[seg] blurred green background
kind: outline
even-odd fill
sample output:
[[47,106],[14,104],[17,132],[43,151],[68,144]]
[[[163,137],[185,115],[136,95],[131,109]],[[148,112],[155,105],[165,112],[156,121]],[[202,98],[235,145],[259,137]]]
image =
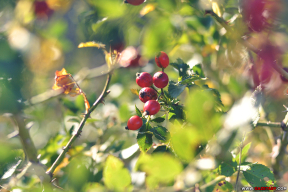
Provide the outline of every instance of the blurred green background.
[[[149,0],[138,6],[123,3],[121,0],[48,0],[44,1],[22,0],[0,0],[0,155],[0,185],[11,184],[11,177],[20,172],[25,163],[24,156],[19,138],[13,135],[17,129],[15,121],[11,118],[13,114],[22,114],[30,131],[31,137],[41,157],[41,161],[46,167],[50,167],[79,124],[85,110],[82,96],[54,95],[53,87],[55,71],[64,68],[75,77],[79,79],[79,85],[86,94],[91,104],[95,101],[102,91],[106,78],[99,67],[105,65],[105,56],[99,48],[77,48],[81,42],[95,41],[104,43],[107,48],[121,52],[128,47],[134,47],[142,61],[114,70],[110,88],[111,92],[105,100],[105,105],[100,105],[92,114],[85,127],[81,136],[69,151],[63,162],[55,171],[56,184],[68,191],[123,191],[160,190],[167,191],[191,189],[197,183],[202,186],[212,181],[217,181],[205,189],[210,192],[218,189],[216,184],[225,178],[217,179],[219,175],[225,175],[221,171],[221,153],[198,155],[208,142],[217,142],[218,150],[231,152],[235,149],[235,159],[242,140],[249,146],[243,154],[243,161],[257,162],[271,168],[271,153],[282,130],[263,127],[251,128],[249,119],[240,119],[240,125],[234,119],[251,112],[245,106],[230,116],[239,132],[225,128],[229,118],[204,108],[208,103],[212,109],[216,104],[211,93],[194,92],[186,88],[178,98],[185,107],[187,120],[195,128],[182,129],[182,121],[163,123],[175,138],[170,141],[175,148],[165,149],[158,140],[153,140],[155,145],[147,153],[163,154],[151,156],[143,154],[138,148],[136,137],[138,132],[126,131],[127,120],[135,114],[135,105],[142,111],[143,103],[129,89],[139,89],[135,81],[135,73],[144,71],[152,74],[160,70],[156,65],[154,59],[160,50],[166,52],[174,64],[179,57],[192,68],[199,63],[200,71],[208,79],[204,81],[196,81],[195,85],[217,89],[223,105],[221,110],[225,113],[251,95],[254,89],[253,78],[250,71],[251,63],[249,52],[237,40],[246,35],[252,38],[248,41],[259,48],[268,37],[281,51],[281,66],[287,66],[287,0],[282,0],[275,26],[268,32],[248,34],[240,11],[241,3],[236,0],[209,1],[205,0]],[[259,116],[260,120],[281,122],[285,116],[283,105],[286,101],[287,84],[282,82],[279,75],[275,73],[263,93]],[[38,178],[28,173],[22,179],[17,179],[12,188],[27,191],[39,190],[41,186]],[[205,10],[212,9],[234,29],[234,34],[227,34],[226,30],[209,15],[205,15]],[[231,182],[219,191],[232,191],[237,175],[228,174],[226,180]],[[178,82],[178,72],[170,65],[165,71],[171,80]],[[286,165],[279,185],[288,181]],[[248,182],[242,177],[240,186],[249,186]],[[223,137],[223,143],[216,140]],[[167,112],[161,111],[159,117]],[[11,174],[4,175],[10,169]],[[257,60],[254,52],[252,58]],[[50,185],[45,190],[49,191]]]

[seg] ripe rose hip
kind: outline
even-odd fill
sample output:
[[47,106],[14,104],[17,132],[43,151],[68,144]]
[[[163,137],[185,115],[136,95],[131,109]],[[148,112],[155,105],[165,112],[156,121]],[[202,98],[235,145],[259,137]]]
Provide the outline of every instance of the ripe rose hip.
[[45,17],[49,17],[53,12],[53,10],[49,8],[49,6],[46,1],[34,1],[34,12],[37,17],[41,18]]
[[129,4],[137,6],[138,5],[142,4],[145,0],[125,0],[124,3],[129,3]]
[[155,61],[158,67],[162,68],[166,68],[169,64],[169,58],[167,54],[165,52],[161,51],[155,58]]
[[144,103],[145,103],[149,100],[156,100],[157,98],[157,92],[153,89],[149,87],[144,87],[146,88],[142,88],[139,92],[139,99]]
[[[287,80],[284,76],[280,75],[282,81],[286,83],[288,82],[288,78]],[[288,72],[288,68],[284,67],[283,69],[287,72]]]
[[244,0],[243,3],[243,16],[244,20],[251,31],[254,31],[259,32],[263,30],[264,29],[267,22],[267,18],[264,17],[265,5],[265,1],[263,0]]
[[144,104],[144,108],[143,109],[145,114],[146,112],[146,115],[154,115],[158,113],[160,109],[161,108],[159,103],[157,102],[159,101],[154,100],[150,100],[148,101]]
[[136,130],[140,128],[142,128],[140,127],[144,124],[143,123],[142,119],[138,116],[134,115],[135,116],[130,117],[130,119],[128,120],[126,129],[132,130]]
[[157,72],[156,72],[153,77],[153,81],[154,85],[158,88],[163,88],[167,86],[169,81],[169,79],[166,73],[165,73],[161,71]]
[[141,73],[137,73],[136,76],[136,82],[139,86],[143,88],[144,87],[149,87],[153,84],[153,80],[152,76],[148,73],[147,72],[143,72]]

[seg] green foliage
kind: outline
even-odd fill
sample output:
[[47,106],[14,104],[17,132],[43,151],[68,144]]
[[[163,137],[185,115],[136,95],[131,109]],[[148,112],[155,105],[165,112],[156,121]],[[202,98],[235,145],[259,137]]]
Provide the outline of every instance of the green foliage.
[[162,116],[164,117],[157,117],[151,120],[151,122],[160,123],[164,122],[165,120],[166,115]]
[[[236,113],[234,109],[247,108],[246,103],[256,85],[252,81],[263,76],[265,57],[259,57],[264,44],[277,48],[275,61],[285,68],[288,60],[286,47],[281,40],[288,37],[287,26],[287,2],[282,1],[274,7],[272,1],[265,8],[268,15],[277,18],[277,22],[272,18],[268,19],[269,27],[262,32],[251,31],[243,20],[245,12],[241,3],[235,0],[214,1],[184,0],[149,0],[138,6],[131,5],[120,0],[92,0],[82,1],[62,0],[40,1],[42,3],[48,2],[49,13],[37,12],[36,1],[0,0],[0,139],[2,140],[0,148],[0,192],[5,186],[11,191],[59,191],[56,185],[70,192],[86,191],[90,192],[103,191],[197,191],[198,185],[200,191],[238,191],[233,186],[250,186],[254,187],[274,185],[285,174],[287,159],[283,159],[273,165],[270,158],[266,158],[273,147],[273,155],[278,153],[273,143],[263,141],[273,141],[273,136],[280,136],[280,128],[249,130],[250,123],[238,125],[244,115],[251,116],[250,111]],[[116,50],[124,56],[122,49],[133,46],[138,53],[129,52],[126,57],[133,56],[135,65],[127,67],[117,65],[112,73],[112,83],[117,83],[119,90],[110,87],[111,92],[90,115],[83,128],[68,148],[64,147],[76,132],[83,118],[85,109],[82,95],[71,97],[52,90],[54,76],[56,71],[66,68],[86,94],[91,105],[102,92],[106,74],[105,54],[96,47],[77,49],[79,43],[91,41],[104,43],[108,50]],[[262,82],[261,100],[252,96],[251,99],[261,106],[259,121],[279,122],[284,118],[282,105],[285,99],[286,85],[280,81],[278,72],[274,70],[266,70],[273,73],[270,83]],[[145,71],[152,74],[161,69],[169,76],[169,85],[163,89],[158,89],[158,100],[162,108],[156,115],[150,116],[144,114],[141,102],[138,98],[140,89],[136,87],[135,73]],[[38,153],[42,172],[48,170],[60,155],[64,148],[68,151],[53,173],[54,182],[42,180],[39,170],[27,169],[28,160],[24,153],[25,149],[19,135],[18,122],[14,119],[15,114],[23,116],[25,125],[32,121],[34,125],[29,131]],[[138,115],[143,121],[143,125],[139,130],[129,131],[124,129],[131,115]],[[170,65],[164,69],[157,68],[155,57],[160,51],[165,51],[170,58]],[[238,143],[246,133],[245,144],[240,152]],[[207,162],[213,162],[208,170],[197,162]],[[206,10],[214,11],[217,15],[209,14]],[[260,161],[264,165],[246,161]],[[134,113],[130,109],[136,103]],[[251,70],[255,66],[256,76]],[[240,168],[240,178],[236,176]],[[235,129],[229,126],[235,123]],[[146,59],[148,64],[144,66]]]
[[151,148],[152,144],[152,139],[153,133],[150,132],[151,127],[149,123],[143,122],[143,124],[141,128],[139,130],[137,137],[137,142],[141,151],[144,152],[146,152]]
[[[252,187],[260,187],[267,186],[269,187],[271,183],[271,181],[275,181],[274,175],[273,174],[269,168],[261,164],[253,164],[245,171],[243,171],[243,174],[245,178],[249,183]],[[263,178],[268,178],[268,180],[267,181]]]
[[149,131],[153,132],[154,136],[159,140],[165,142],[167,142],[170,138],[170,134],[166,128],[162,126],[156,126],[158,127],[154,127]]
[[186,86],[187,85],[182,85],[181,83],[177,83],[172,81],[169,81],[169,85],[168,90],[169,94],[174,98],[176,98],[185,90]]
[[[194,86],[194,81],[205,79],[204,76],[204,74],[200,65],[197,65],[195,66],[191,69],[183,60],[179,59],[177,59],[177,63],[171,63],[172,66],[177,70],[178,70],[179,74],[178,82],[171,81],[170,80],[168,89],[169,95],[170,95],[174,98],[176,98],[184,91],[186,87],[190,88],[190,87]],[[192,72],[192,71],[196,74],[191,74]]]
[[232,175],[237,169],[237,162],[233,161],[228,161],[226,162],[222,162],[219,167],[220,171],[220,174],[223,175],[228,176],[226,177],[232,176]]
[[141,112],[137,107],[135,104],[135,108],[137,116],[142,117],[142,113]]
[[[247,157],[248,156],[248,152],[251,146],[251,142],[247,144],[243,147],[241,155],[241,163],[243,163]],[[239,163],[240,155],[240,151],[234,159],[239,165]]]
[[216,102],[212,94],[206,91],[202,91],[198,89],[194,90],[192,90],[190,95],[186,102],[187,109],[187,114],[190,114],[187,116],[187,120],[193,125],[197,128],[198,135],[203,139],[207,140],[211,139],[214,134],[218,131],[221,125],[221,115],[214,110],[216,105]]
[[120,106],[119,111],[120,119],[123,121],[129,121],[127,120],[131,117],[131,113],[127,104],[124,104]]
[[193,157],[194,159],[194,155],[196,147],[199,142],[198,140],[198,136],[196,135],[194,130],[189,128],[182,128],[180,127],[175,125],[175,127],[171,133],[171,143],[173,147],[173,149],[177,156],[185,161],[189,162]]
[[164,184],[168,184],[174,180],[177,175],[181,172],[183,168],[180,162],[176,159],[167,154],[156,154],[158,153],[151,155],[141,154],[137,162],[136,166],[136,170],[140,170],[145,172],[147,175],[146,182],[147,186],[151,189],[155,189],[160,183]]
[[111,155],[109,156],[108,156],[105,164],[103,176],[104,176],[104,182],[108,189],[115,191],[131,191],[131,180],[129,172],[124,166],[124,164],[122,161],[115,157]]

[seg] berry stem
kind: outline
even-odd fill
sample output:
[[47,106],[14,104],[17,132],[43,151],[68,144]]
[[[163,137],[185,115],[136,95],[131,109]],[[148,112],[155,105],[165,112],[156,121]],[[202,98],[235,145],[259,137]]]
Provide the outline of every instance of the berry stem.
[[159,93],[155,86],[152,84],[151,87],[153,89],[157,92],[157,95]]
[[151,118],[151,116],[149,114],[147,119],[146,126],[146,130],[149,130],[149,122]]

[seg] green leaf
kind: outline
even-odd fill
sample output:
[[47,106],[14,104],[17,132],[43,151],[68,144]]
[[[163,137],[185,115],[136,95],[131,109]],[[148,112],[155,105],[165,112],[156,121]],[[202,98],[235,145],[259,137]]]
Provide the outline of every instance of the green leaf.
[[152,154],[155,153],[163,153],[168,152],[166,153],[171,153],[170,147],[169,149],[166,145],[161,145],[163,146],[158,146],[152,153]]
[[202,78],[200,76],[196,75],[191,75],[193,76],[189,76],[185,78],[185,79],[180,82],[182,85],[187,84],[189,84],[197,80],[201,80]]
[[[249,183],[252,187],[261,187],[268,186],[270,185],[266,183],[264,179],[266,177],[273,181],[275,181],[274,175],[273,174],[269,168],[261,164],[254,164],[249,167],[251,168],[243,172],[243,174],[245,178]],[[267,181],[270,183],[272,182]]]
[[[241,155],[241,165],[243,163],[247,156],[247,154],[250,148],[251,144],[251,142],[247,144],[243,147]],[[235,160],[239,165],[239,159],[240,151],[235,158]]]
[[87,125],[88,123],[92,123],[100,121],[99,119],[94,119],[90,118],[86,120]]
[[212,93],[211,92],[203,91],[197,89],[193,89],[190,94],[187,100],[186,101],[186,105],[187,115],[190,115],[186,117],[189,122],[193,125],[194,125],[198,133],[196,134],[203,139],[207,140],[211,139],[214,134],[221,128],[222,123],[221,114],[217,113],[215,109],[216,103],[215,98],[214,98]]
[[192,71],[193,69],[193,72],[202,78],[206,78],[205,77],[201,64],[196,64],[198,65],[193,66]]
[[172,65],[177,71],[178,69],[179,75],[179,77],[182,78],[187,76],[187,72],[189,68],[189,67],[190,66],[185,63],[184,62],[182,59],[178,58],[177,61],[177,63],[170,63],[171,67]]
[[125,103],[121,105],[119,109],[119,115],[121,120],[126,122],[131,116],[132,115],[129,109],[128,104],[125,104]]
[[144,154],[141,154],[136,164],[136,170],[140,170],[145,172],[147,174],[146,183],[149,188],[152,189],[156,188],[159,184],[160,183],[164,184],[168,184],[174,181],[175,177],[179,174],[180,174],[183,169],[183,167],[181,163],[176,159],[170,155],[166,153],[156,153],[151,156],[143,153]]
[[151,130],[156,138],[159,140],[164,141],[166,141],[170,139],[170,134],[168,130],[165,127],[159,126],[155,127],[154,126]]
[[93,4],[95,8],[96,8],[99,15],[104,18],[105,17],[114,18],[121,17],[124,13],[125,15],[125,10],[126,6],[121,6],[124,4],[120,1],[116,0],[109,0],[111,1],[103,0],[96,0],[98,1],[93,0],[95,1],[90,1],[91,4]]
[[119,159],[111,155],[109,155],[106,160],[106,161],[103,173],[104,181],[105,184],[109,190],[116,191],[127,191],[127,189],[129,189],[131,185],[131,179],[129,171],[124,167],[124,163]]
[[161,123],[165,121],[165,115],[162,117],[157,117],[151,120],[152,122]]
[[147,126],[147,124],[143,122],[143,124],[141,128],[139,130],[137,137],[137,142],[139,147],[142,152],[146,152],[151,148],[153,141],[152,143],[152,138],[153,134],[151,133],[147,133],[147,131],[151,128],[149,123]]
[[171,143],[173,147],[174,152],[176,153],[178,157],[188,162],[194,158],[195,150],[199,143],[197,134],[196,133],[193,129],[185,128],[184,129],[180,127],[181,125],[178,126],[174,124],[173,131],[171,131]]
[[223,175],[227,176],[228,177],[232,175],[237,169],[237,162],[233,161],[229,161],[225,162],[222,162],[219,167],[220,169],[220,174]]
[[185,120],[183,119],[187,118],[185,116],[184,110],[183,112],[184,108],[184,107],[180,105],[172,105],[170,111],[169,109],[169,114],[168,119],[171,121],[177,119]]
[[205,91],[211,92],[213,95],[217,104],[222,107],[223,105],[221,98],[221,95],[217,89],[210,88],[206,85],[204,85],[201,87],[205,89]]
[[176,114],[172,112],[169,112],[168,117],[169,121],[173,116],[176,116]]
[[170,95],[174,98],[176,98],[185,90],[186,86],[187,85],[185,85],[171,81],[169,81],[168,91],[169,95]]
[[137,116],[142,117],[142,113],[141,112],[137,107],[135,104],[135,108]]

